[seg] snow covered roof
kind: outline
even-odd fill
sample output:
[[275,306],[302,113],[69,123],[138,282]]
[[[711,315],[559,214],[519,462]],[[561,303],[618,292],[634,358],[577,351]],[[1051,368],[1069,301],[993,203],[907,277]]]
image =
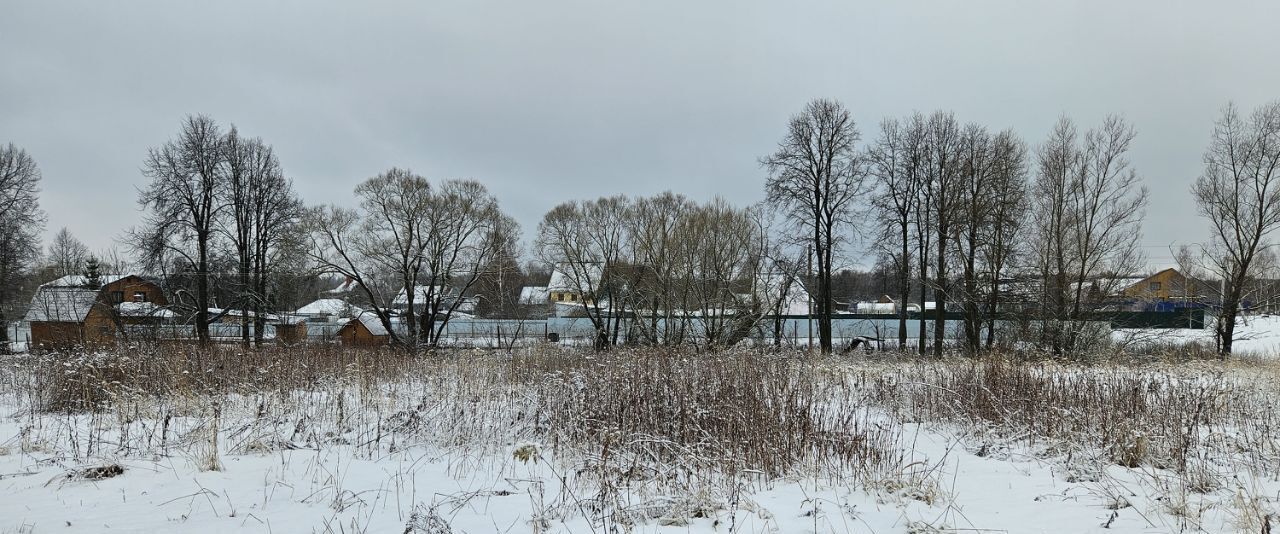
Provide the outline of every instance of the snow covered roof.
[[[415,304],[422,304],[427,302],[429,292],[435,297],[440,298],[444,293],[444,286],[440,285],[434,286],[434,291],[431,291],[432,286],[422,285],[415,286],[414,299]],[[393,305],[403,306],[408,304],[408,294],[406,290],[402,288],[397,294],[393,300]]]
[[[255,312],[251,310],[212,308],[207,309],[207,313],[211,316],[225,316],[240,317],[243,315],[247,315],[252,318],[255,314]],[[270,313],[263,313],[263,319],[269,321],[274,321],[278,319],[277,315]]]
[[352,292],[360,285],[353,279],[345,276],[340,283],[334,288],[324,291],[324,293],[331,294],[343,294]]
[[549,282],[547,286],[547,291],[570,291],[577,292],[584,289],[592,292],[601,285],[604,268],[603,264],[598,262],[581,263],[576,266],[567,262],[557,263],[554,268]]
[[26,316],[24,320],[32,322],[83,322],[96,302],[99,294],[98,290],[70,287],[48,287],[42,286],[36,293]]
[[856,313],[871,314],[893,314],[897,312],[897,305],[892,302],[887,303],[875,302],[858,302],[855,307]]
[[282,324],[294,325],[299,324],[305,324],[307,321],[307,317],[290,313],[280,314],[278,321]]
[[520,305],[531,305],[544,304],[549,301],[549,291],[547,286],[526,286],[521,289],[519,300]]
[[304,306],[295,311],[295,314],[300,315],[314,316],[323,315],[346,315],[349,311],[353,313],[360,313],[362,310],[358,307],[351,305],[342,299],[330,298],[328,299],[319,299]]
[[173,311],[167,308],[159,306],[151,302],[133,302],[128,301],[119,303],[116,307],[121,315],[127,317],[145,317],[172,318],[176,316]]
[[[84,288],[87,279],[84,275],[67,275],[41,285],[41,287],[76,288]],[[103,285],[113,283],[131,275],[126,274],[101,274],[99,278]]]
[[371,311],[361,311],[354,320],[358,320],[362,324],[369,330],[372,335],[377,336],[386,336],[390,334],[377,315],[377,314]]

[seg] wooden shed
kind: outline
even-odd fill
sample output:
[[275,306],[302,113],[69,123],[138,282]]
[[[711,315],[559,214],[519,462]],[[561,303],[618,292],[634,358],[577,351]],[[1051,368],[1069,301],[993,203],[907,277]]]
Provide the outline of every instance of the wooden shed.
[[365,311],[348,321],[337,333],[342,345],[367,347],[387,345],[390,341],[390,335],[375,312]]
[[113,340],[115,327],[109,306],[99,301],[99,292],[91,289],[77,288],[41,287],[34,297],[25,319],[30,323],[32,348],[58,349]]
[[302,343],[306,343],[308,333],[306,319],[299,317],[292,318],[284,318],[275,324],[276,341],[281,344],[290,345]]

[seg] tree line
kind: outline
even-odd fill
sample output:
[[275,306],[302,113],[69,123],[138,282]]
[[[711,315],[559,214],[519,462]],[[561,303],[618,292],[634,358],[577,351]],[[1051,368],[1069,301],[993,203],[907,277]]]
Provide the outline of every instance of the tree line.
[[[822,350],[831,351],[833,252],[864,239],[897,275],[898,303],[910,303],[914,287],[922,304],[933,298],[935,314],[920,313],[918,350],[942,354],[947,327],[947,302],[955,302],[961,314],[963,348],[972,353],[992,348],[1000,331],[995,321],[1004,307],[1013,307],[1024,324],[1017,337],[1060,355],[1086,349],[1101,340],[1090,327],[1089,313],[1113,304],[1106,299],[1127,284],[1123,276],[1139,272],[1146,263],[1139,245],[1148,192],[1127,157],[1137,132],[1122,117],[1110,116],[1084,132],[1070,118],[1060,118],[1044,142],[1032,149],[1011,130],[995,132],[977,123],[961,124],[951,113],[942,111],[883,120],[875,137],[866,143],[847,109],[839,101],[813,100],[791,120],[776,152],[760,160],[769,173],[765,186],[769,199],[786,207],[793,230],[811,250],[817,266],[814,282]],[[1198,209],[1211,225],[1212,239],[1180,257],[1184,272],[1204,272],[1222,282],[1213,304],[1218,352],[1229,355],[1237,315],[1254,280],[1264,274],[1273,244],[1267,237],[1280,225],[1280,102],[1266,104],[1245,119],[1233,105],[1224,109],[1204,158],[1204,169],[1191,190]],[[907,347],[907,309],[898,305],[898,345]]]
[[[1085,130],[1064,116],[1039,144],[1031,145],[1013,132],[961,121],[946,110],[884,119],[867,138],[842,102],[817,98],[791,117],[774,151],[760,158],[766,202],[741,208],[718,198],[701,204],[676,193],[566,201],[547,212],[537,228],[531,256],[562,271],[557,279],[582,297],[576,304],[596,329],[596,347],[625,343],[732,345],[772,318],[776,343],[789,296],[801,287],[811,294],[821,351],[834,350],[833,318],[838,311],[834,279],[854,253],[867,252],[890,279],[897,305],[897,343],[941,355],[949,329],[946,310],[959,311],[960,344],[969,352],[988,350],[1012,336],[1061,355],[1087,349],[1095,342],[1088,318],[1145,262],[1139,245],[1148,193],[1128,158],[1137,131],[1118,115]],[[484,287],[493,299],[514,300],[522,281],[520,227],[477,180],[430,180],[394,167],[355,186],[356,207],[303,205],[270,144],[203,116],[188,116],[175,137],[147,151],[138,203],[148,215],[123,239],[134,255],[99,259],[63,228],[44,255],[38,238],[46,218],[38,203],[40,173],[32,157],[12,143],[0,148],[0,312],[12,320],[32,273],[74,275],[91,259],[113,269],[127,264],[163,276],[201,341],[208,341],[215,301],[240,313],[242,343],[262,342],[264,318],[289,292],[312,293],[314,274],[338,275],[350,281],[397,344],[437,344],[465,293]],[[1218,280],[1215,330],[1220,353],[1230,354],[1236,316],[1272,260],[1270,235],[1280,224],[1280,108],[1277,101],[1246,115],[1229,105],[1216,122],[1192,196],[1213,233],[1210,241],[1177,254],[1182,270]],[[908,340],[907,302],[932,303],[934,312],[918,314],[918,340]],[[1016,334],[1000,327],[995,319],[1014,309],[1023,320]],[[396,318],[387,305],[394,299],[405,309]]]

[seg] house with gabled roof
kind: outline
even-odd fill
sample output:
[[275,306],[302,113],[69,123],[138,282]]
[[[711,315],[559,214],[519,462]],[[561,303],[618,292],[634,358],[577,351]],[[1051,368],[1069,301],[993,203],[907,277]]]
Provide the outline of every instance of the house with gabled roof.
[[338,337],[343,345],[369,347],[387,345],[390,341],[390,333],[375,312],[364,310],[348,321],[338,332]]
[[575,316],[582,313],[584,307],[607,307],[608,302],[598,302],[598,294],[604,286],[605,268],[602,262],[561,262],[554,265],[550,279],[546,287],[546,293],[550,302],[554,307],[556,316]]
[[360,307],[350,304],[347,300],[336,298],[322,298],[307,304],[294,311],[291,315],[302,318],[309,322],[334,322],[342,318],[354,317],[363,311]]
[[1185,276],[1175,268],[1166,268],[1156,273],[1132,282],[1122,289],[1122,293],[1125,298],[1148,301],[1185,301],[1192,302],[1204,300],[1213,295],[1215,290],[1210,283]]
[[97,279],[102,285],[95,289],[89,278],[72,274],[41,285],[36,292],[24,320],[31,324],[31,347],[44,349],[63,348],[79,345],[110,342],[141,326],[155,325],[173,321],[175,315],[167,307],[167,300],[159,285],[138,275],[102,275]]
[[[422,314],[432,307],[430,300],[434,299],[438,302],[437,313],[442,314],[457,304],[455,311],[464,314],[474,314],[478,303],[478,297],[474,295],[460,295],[458,288],[442,284],[432,286],[424,285],[416,285],[414,291],[414,314]],[[408,309],[408,292],[403,288],[393,297],[391,308],[398,311],[402,311]]]

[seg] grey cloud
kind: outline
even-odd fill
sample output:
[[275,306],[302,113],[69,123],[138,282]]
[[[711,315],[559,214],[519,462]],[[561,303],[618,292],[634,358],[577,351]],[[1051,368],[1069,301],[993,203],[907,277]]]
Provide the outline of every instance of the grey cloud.
[[205,113],[274,144],[306,201],[348,203],[354,183],[391,166],[407,166],[431,178],[472,177],[486,183],[530,234],[545,211],[561,200],[617,193],[648,194],[670,189],[704,200],[717,194],[742,205],[762,197],[763,174],[755,162],[780,138],[786,118],[814,96],[838,97],[852,109],[869,137],[880,118],[939,108],[954,110],[960,119],[1015,130],[1035,145],[1062,113],[1089,127],[1108,113],[1123,113],[1140,131],[1131,159],[1153,191],[1144,240],[1156,264],[1168,243],[1203,239],[1206,234],[1187,192],[1218,109],[1230,99],[1247,108],[1280,95],[1280,43],[1272,28],[1280,10],[1273,2],[755,2],[223,2],[215,3],[77,1],[8,3],[0,20],[0,50],[6,50],[0,77],[0,141],[13,141],[31,152],[43,169],[51,233],[63,225],[97,248],[138,220],[134,198],[144,151],[173,135],[185,113]]

